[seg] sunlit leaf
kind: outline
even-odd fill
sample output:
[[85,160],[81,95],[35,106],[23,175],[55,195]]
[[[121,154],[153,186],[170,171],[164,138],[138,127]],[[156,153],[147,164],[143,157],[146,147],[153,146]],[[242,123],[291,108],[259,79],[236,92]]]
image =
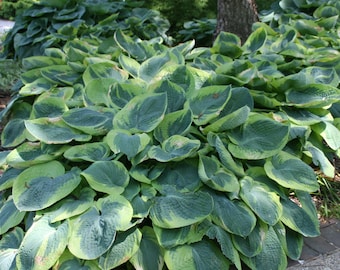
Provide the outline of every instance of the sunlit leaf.
[[284,147],[287,142],[289,133],[289,126],[275,121],[263,115],[252,113],[244,125],[229,132],[228,135],[232,143],[228,145],[228,149],[235,157],[243,159],[261,159],[269,157],[276,154]]
[[120,129],[126,129],[132,133],[139,132],[149,132],[156,128],[163,119],[167,104],[167,100],[166,96],[163,92],[162,94],[144,95],[138,96],[134,98],[123,107],[115,116],[113,120],[113,127]]
[[95,190],[106,193],[112,194],[119,194],[123,192],[129,181],[129,174],[126,168],[121,162],[117,161],[98,161],[93,163],[86,169],[80,174],[85,177],[85,178],[91,187]]
[[267,160],[264,166],[264,168],[268,176],[282,186],[288,188],[308,191],[311,192],[318,190],[319,186],[317,182],[314,170],[300,159],[286,152],[281,151],[270,159]]
[[15,180],[13,186],[13,199],[17,208],[22,211],[33,211],[43,209],[53,204],[68,195],[80,182],[80,170],[77,168],[65,173],[65,169],[61,163],[57,161],[51,161],[46,163],[32,166],[22,172]]
[[202,269],[210,270],[217,269],[229,269],[229,262],[227,259],[213,241],[207,240],[203,240],[199,242],[189,245],[184,245],[173,248],[166,251],[164,257],[166,264],[169,269],[189,269],[187,270]]
[[209,215],[213,209],[213,202],[211,197],[209,194],[200,192],[190,193],[171,193],[164,196],[157,197],[153,206],[150,211],[150,217],[154,224],[162,228],[177,228],[187,226],[195,223],[201,221]]
[[27,269],[48,269],[53,266],[58,259],[61,253],[63,252],[67,245],[68,240],[69,226],[67,220],[61,224],[50,224],[48,215],[33,223],[29,230],[27,231],[18,251],[16,259],[17,267]]

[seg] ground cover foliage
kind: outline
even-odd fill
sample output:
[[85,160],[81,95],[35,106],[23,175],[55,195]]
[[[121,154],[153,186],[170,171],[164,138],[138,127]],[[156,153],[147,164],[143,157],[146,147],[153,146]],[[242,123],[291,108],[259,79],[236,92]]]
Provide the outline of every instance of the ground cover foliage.
[[[243,264],[253,269],[286,269],[287,257],[298,260],[303,244],[303,236],[312,237],[320,234],[317,213],[310,195],[319,188],[314,170],[317,166],[328,178],[334,177],[333,157],[339,156],[340,95],[339,84],[340,69],[339,6],[338,1],[281,1],[276,10],[254,26],[254,32],[242,46],[238,37],[229,33],[220,33],[211,48],[194,48],[194,41],[189,41],[169,48],[160,38],[140,40],[127,29],[113,29],[112,38],[89,34],[45,47],[44,54],[23,58],[22,86],[3,114],[10,118],[1,135],[2,147],[10,149],[1,153],[1,164],[5,170],[0,180],[1,199],[0,218],[0,263],[8,269],[110,269],[122,267],[134,269],[228,269],[231,264],[242,270]],[[18,24],[12,32],[18,32]]]

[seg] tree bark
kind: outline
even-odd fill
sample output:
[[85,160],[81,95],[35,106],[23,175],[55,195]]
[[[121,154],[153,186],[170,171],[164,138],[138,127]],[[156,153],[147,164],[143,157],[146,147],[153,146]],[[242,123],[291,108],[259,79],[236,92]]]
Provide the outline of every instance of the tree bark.
[[258,20],[258,15],[255,0],[218,0],[217,5],[217,19],[216,36],[222,31],[229,32],[233,33],[237,35],[241,38],[241,42],[244,43],[252,31],[252,24]]

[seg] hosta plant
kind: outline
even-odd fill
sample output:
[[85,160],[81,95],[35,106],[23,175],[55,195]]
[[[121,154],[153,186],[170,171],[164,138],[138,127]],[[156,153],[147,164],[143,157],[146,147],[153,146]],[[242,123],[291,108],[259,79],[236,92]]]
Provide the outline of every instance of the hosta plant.
[[166,42],[171,42],[171,38],[166,33],[170,26],[168,21],[160,16],[159,12],[149,9],[143,8],[143,1],[139,1],[129,0],[125,1],[119,0],[105,0],[101,1],[85,0],[41,0],[36,2],[16,17],[14,27],[7,36],[3,44],[4,50],[1,57],[14,58],[20,60],[25,57],[35,55],[42,55],[45,49],[51,47],[62,47],[69,40],[85,36],[94,39],[99,39],[103,42],[113,42],[112,39],[115,29],[123,29],[126,33],[135,38],[146,39],[162,38]]
[[[171,48],[153,41],[136,41],[119,29],[114,32],[114,42],[104,44],[99,40],[85,38],[70,40],[61,48],[47,48],[43,55],[24,58],[23,63],[22,87],[6,111],[10,119],[1,135],[2,145],[10,150],[1,153],[1,163],[5,170],[0,180],[1,199],[0,218],[0,262],[4,269],[110,269],[123,267],[137,269],[227,269],[232,265],[241,270],[245,264],[252,269],[286,269],[288,257],[296,261],[301,253],[304,238],[319,235],[318,217],[310,194],[318,190],[315,168],[329,177],[334,177],[333,157],[339,154],[339,98],[339,39],[330,40],[328,35],[334,35],[334,28],[324,31],[318,26],[318,36],[304,35],[292,26],[285,32],[260,22],[242,47],[238,36],[221,32],[211,48],[194,48],[194,42],[190,41]],[[319,48],[313,41],[317,38],[326,45]],[[326,9],[332,5],[319,5]]]

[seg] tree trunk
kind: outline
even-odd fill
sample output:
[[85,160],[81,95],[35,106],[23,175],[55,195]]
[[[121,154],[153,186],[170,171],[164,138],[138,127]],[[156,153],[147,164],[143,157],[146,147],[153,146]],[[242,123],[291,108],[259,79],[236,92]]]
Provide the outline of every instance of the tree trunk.
[[244,43],[252,31],[252,24],[258,20],[258,15],[255,0],[218,0],[217,7],[217,22],[216,35],[222,31],[229,32],[233,33],[237,35],[241,38],[242,43]]

